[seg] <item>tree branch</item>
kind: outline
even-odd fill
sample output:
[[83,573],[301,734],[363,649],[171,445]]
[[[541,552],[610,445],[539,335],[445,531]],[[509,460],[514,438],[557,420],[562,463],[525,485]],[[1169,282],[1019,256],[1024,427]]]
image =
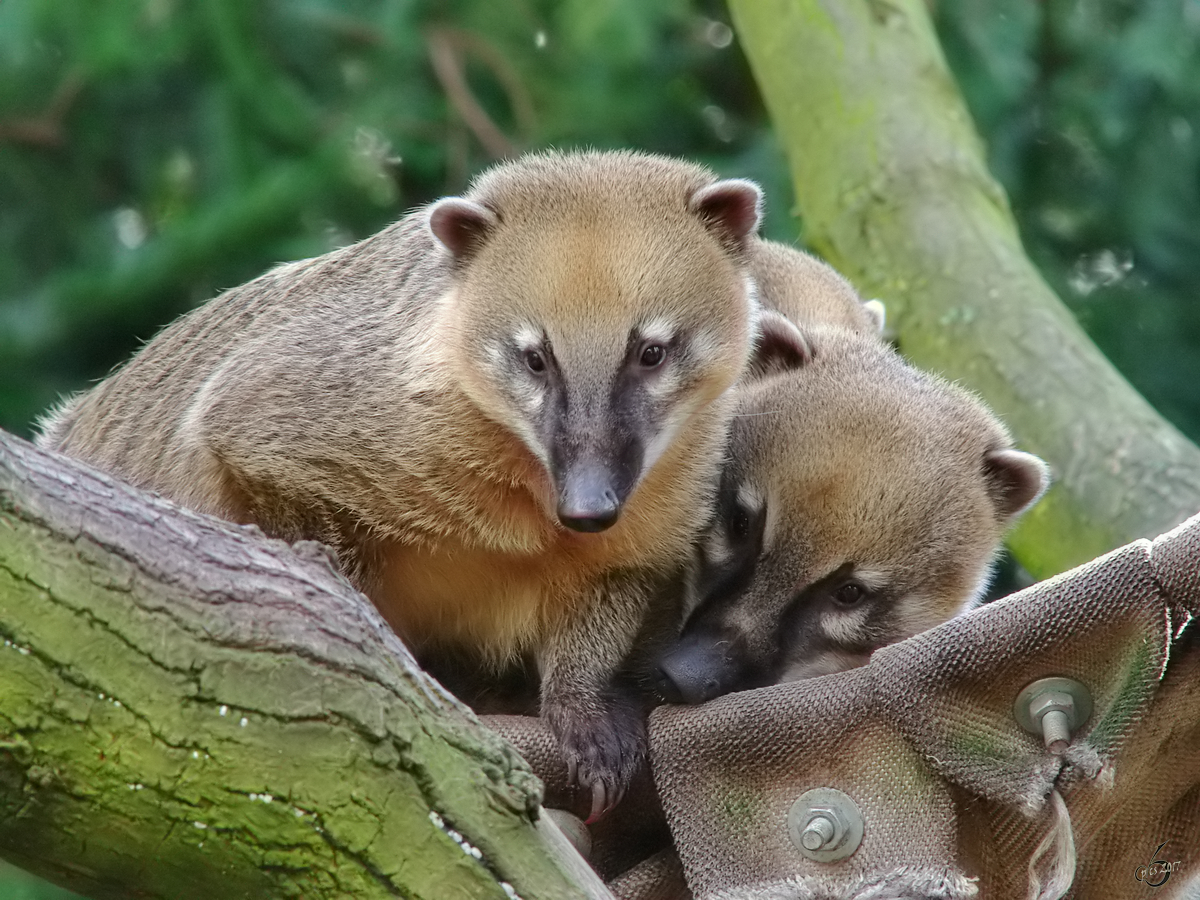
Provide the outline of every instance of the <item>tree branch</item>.
[[515,752],[423,673],[368,602],[334,571],[325,548],[304,541],[294,547],[176,506],[0,432],[0,857],[95,898],[329,897],[611,897],[544,818],[536,820],[541,786]]
[[1157,414],[1099,352],[1027,259],[1004,194],[987,170],[983,148],[945,63],[922,0],[729,0],[735,24],[789,159],[807,242],[871,296],[884,299],[904,353],[917,364],[965,382],[978,391],[1012,427],[1022,444],[1051,462],[1056,485],[1022,521],[1010,542],[1021,562],[1039,578],[1069,568],[1137,538],[1164,532],[1200,509],[1200,450]]
[[[435,74],[451,105],[457,112],[469,130],[474,134],[491,158],[500,159],[513,155],[516,151],[516,146],[491,118],[470,89],[459,53],[464,45],[463,39],[453,31],[435,28],[427,31],[426,38],[430,58]],[[501,83],[511,92],[510,79],[504,78],[504,70],[497,70],[501,77]],[[513,104],[518,111],[523,109],[522,104]]]

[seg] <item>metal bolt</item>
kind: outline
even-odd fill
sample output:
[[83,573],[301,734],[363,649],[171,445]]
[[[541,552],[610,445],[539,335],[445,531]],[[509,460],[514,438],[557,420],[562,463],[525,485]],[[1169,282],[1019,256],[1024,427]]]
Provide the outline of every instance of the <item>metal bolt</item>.
[[1052,752],[1063,752],[1069,744],[1072,728],[1071,724],[1075,714],[1075,705],[1071,695],[1060,691],[1048,691],[1035,697],[1030,704],[1030,717],[1040,723],[1045,744]]
[[1013,710],[1018,722],[1025,730],[1042,736],[1045,745],[1052,753],[1063,753],[1070,744],[1071,734],[1090,717],[1092,706],[1090,694],[1085,686],[1072,679],[1056,677],[1037,680],[1024,688],[1018,696]]
[[854,853],[862,840],[863,826],[861,815],[855,803],[843,792],[833,789],[818,788],[806,792],[793,805],[788,816],[788,827],[793,842],[804,856],[817,861],[826,862],[841,859]]
[[812,819],[802,833],[801,842],[804,848],[811,851],[819,850],[827,844],[832,843],[836,830],[834,823],[824,816],[819,815]]

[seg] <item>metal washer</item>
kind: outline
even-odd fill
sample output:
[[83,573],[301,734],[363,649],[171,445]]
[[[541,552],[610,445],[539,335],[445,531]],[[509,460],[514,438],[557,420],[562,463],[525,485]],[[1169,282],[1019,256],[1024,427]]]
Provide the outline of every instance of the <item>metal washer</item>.
[[1015,719],[1024,730],[1039,737],[1042,733],[1041,722],[1035,722],[1030,712],[1030,708],[1035,700],[1041,695],[1048,692],[1061,692],[1071,696],[1075,705],[1075,710],[1070,722],[1070,728],[1073,733],[1090,718],[1093,708],[1092,698],[1086,686],[1077,680],[1059,676],[1051,676],[1034,681],[1021,690],[1015,701],[1013,710]]
[[[850,856],[859,848],[863,837],[864,823],[860,810],[852,799],[840,790],[828,788],[816,788],[803,793],[794,803],[788,812],[788,831],[792,842],[802,855],[819,862],[833,862]],[[802,840],[803,833],[815,816],[831,813],[835,828],[833,845],[825,849],[810,850],[804,847]]]

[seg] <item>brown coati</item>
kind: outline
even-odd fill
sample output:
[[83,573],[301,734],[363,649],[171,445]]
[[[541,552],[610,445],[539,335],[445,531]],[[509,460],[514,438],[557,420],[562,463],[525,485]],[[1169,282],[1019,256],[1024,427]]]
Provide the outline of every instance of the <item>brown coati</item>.
[[718,180],[703,167],[642,153],[532,154],[482,174],[465,196],[440,200],[351,247],[278,268],[216,298],[165,329],[114,375],[46,416],[40,442],[201,511],[262,527],[270,536],[318,539],[333,546],[346,573],[426,664],[463,653],[499,667],[532,654],[541,673],[540,706],[580,784],[592,790],[594,814],[615,802],[644,754],[644,723],[638,699],[614,675],[651,613],[652,601],[686,562],[711,500],[731,410],[728,389],[743,371],[753,342],[787,349],[800,338],[784,317],[757,309],[744,252],[759,223],[761,192],[747,180]]
[[[726,692],[831,673],[865,663],[873,650],[941,623],[966,608],[984,589],[1002,535],[1010,521],[1039,497],[1049,480],[1045,463],[1013,448],[1008,433],[978,399],[964,390],[907,364],[877,336],[880,320],[826,265],[796,252],[772,248],[772,277],[757,275],[763,304],[778,306],[797,318],[809,350],[803,368],[750,379],[741,387],[713,519],[702,541],[695,583],[696,603],[678,643],[659,660],[658,687],[668,701],[700,702]],[[839,290],[810,292],[823,281]],[[783,277],[783,261],[795,269],[793,278]]]
[[884,305],[878,300],[863,301],[851,283],[828,264],[798,249],[778,242],[760,239],[752,243],[750,248],[751,272],[758,290],[759,301],[763,306],[778,312],[801,329],[813,326],[842,328],[853,333],[879,337],[885,325]]

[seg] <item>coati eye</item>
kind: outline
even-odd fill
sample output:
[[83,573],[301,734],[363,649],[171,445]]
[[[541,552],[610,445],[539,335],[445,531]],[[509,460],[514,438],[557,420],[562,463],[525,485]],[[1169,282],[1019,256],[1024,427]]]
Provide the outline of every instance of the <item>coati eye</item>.
[[639,360],[640,364],[646,368],[656,368],[666,359],[666,348],[659,344],[650,344],[643,348]]
[[541,351],[534,349],[529,349],[524,352],[523,356],[526,367],[534,374],[544,374],[547,368],[546,360],[544,355]]
[[732,539],[738,541],[742,541],[748,536],[750,528],[750,516],[744,509],[738,508],[729,521],[729,534]]
[[866,590],[860,584],[853,582],[848,582],[837,588],[832,597],[838,605],[850,607],[858,604],[866,595]]

